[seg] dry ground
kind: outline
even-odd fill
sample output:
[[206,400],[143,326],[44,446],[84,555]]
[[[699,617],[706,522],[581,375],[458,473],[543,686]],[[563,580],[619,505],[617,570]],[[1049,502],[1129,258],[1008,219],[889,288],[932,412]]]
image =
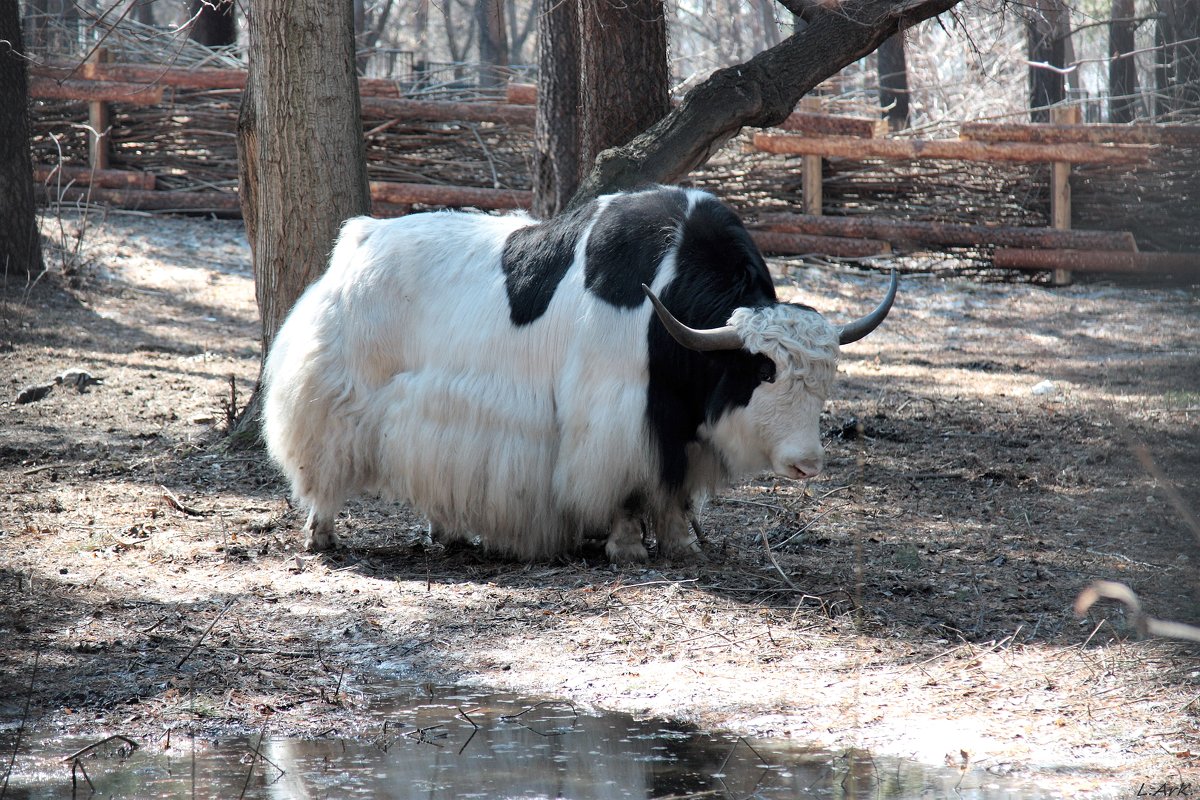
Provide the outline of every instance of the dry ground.
[[[567,697],[581,703],[936,762],[961,759],[1067,790],[1132,796],[1141,785],[1178,784],[1200,771],[1200,671],[1196,647],[1135,639],[1119,608],[1102,605],[1080,620],[1069,612],[1076,593],[1096,577],[1125,581],[1153,615],[1200,621],[1196,575],[1200,531],[1188,530],[1178,505],[1200,509],[1200,302],[1195,287],[1086,284],[1063,289],[906,274],[897,308],[881,331],[844,351],[841,382],[827,409],[829,471],[806,486],[761,477],[735,489],[706,510],[708,562],[615,571],[593,553],[563,563],[515,564],[424,545],[418,519],[400,507],[365,500],[349,506],[340,525],[348,547],[330,556],[304,554],[283,484],[259,453],[222,447],[232,375],[241,404],[258,370],[257,326],[244,237],[238,223],[121,216],[88,220],[83,246],[32,286],[8,276],[0,303],[0,718],[8,732],[24,723],[156,740],[173,726],[213,733],[260,728],[266,715],[278,734],[362,733],[363,687],[387,679],[471,683]],[[870,307],[884,287],[878,273],[795,267],[796,297],[842,319]],[[78,365],[105,379],[86,394],[58,387],[39,403],[13,404],[19,389]],[[75,219],[47,226],[53,239],[70,244]]]

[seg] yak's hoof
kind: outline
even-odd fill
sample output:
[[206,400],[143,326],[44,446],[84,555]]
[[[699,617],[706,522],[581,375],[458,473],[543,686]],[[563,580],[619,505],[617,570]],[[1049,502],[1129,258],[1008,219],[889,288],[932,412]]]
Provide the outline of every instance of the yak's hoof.
[[311,517],[305,525],[305,549],[310,552],[320,552],[334,549],[338,543],[338,538],[334,529],[333,521],[317,521]]
[[605,545],[605,553],[610,562],[617,565],[640,564],[647,562],[649,557],[646,547],[640,542],[617,542],[610,539]]
[[682,560],[706,560],[705,554],[698,540],[694,535],[686,539],[668,539],[659,543],[659,555],[664,558]]

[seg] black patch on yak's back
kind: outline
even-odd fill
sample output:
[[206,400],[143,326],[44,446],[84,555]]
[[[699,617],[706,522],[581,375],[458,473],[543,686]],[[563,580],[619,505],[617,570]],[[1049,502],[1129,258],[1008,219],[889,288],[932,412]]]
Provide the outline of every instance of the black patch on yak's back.
[[514,325],[520,326],[532,323],[545,313],[561,280],[573,262],[577,245],[595,211],[595,204],[591,203],[544,222],[518,229],[508,236],[502,252],[501,265],[505,275],[506,289],[510,307],[510,318]]
[[677,239],[678,229],[687,212],[687,196],[682,190],[660,188],[651,190],[615,196],[600,214],[589,235],[586,247],[585,287],[603,301],[621,308],[636,308],[646,301],[641,284],[652,285],[659,264]]

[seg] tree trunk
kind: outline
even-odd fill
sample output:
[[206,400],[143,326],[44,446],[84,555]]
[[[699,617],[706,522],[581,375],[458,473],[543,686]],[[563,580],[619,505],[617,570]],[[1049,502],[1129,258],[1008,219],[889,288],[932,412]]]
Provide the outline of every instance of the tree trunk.
[[1156,0],[1159,16],[1156,40],[1161,49],[1156,72],[1157,94],[1156,109],[1159,116],[1167,117],[1176,114],[1192,115],[1200,111],[1200,0]]
[[234,13],[234,0],[192,0],[190,11],[192,21],[189,38],[201,44],[211,47],[229,46],[235,44],[237,29]]
[[822,81],[875,50],[889,36],[955,6],[959,0],[920,0],[902,3],[891,0],[861,0],[829,7],[803,0],[779,0],[789,11],[801,15],[806,23],[777,46],[760,53],[746,63],[714,72],[712,76],[691,90],[668,115],[629,142],[601,153],[569,205],[576,206],[604,193],[653,182],[672,182],[701,164],[745,126],[766,127],[779,124],[788,117],[801,97]]
[[40,273],[42,269],[42,255],[36,218],[28,111],[27,57],[22,44],[21,19],[16,2],[0,2],[0,281],[5,276],[27,276]]
[[1135,36],[1136,24],[1133,20],[1135,13],[1135,0],[1112,0],[1109,30],[1109,87],[1110,97],[1109,117],[1111,123],[1129,123],[1137,116],[1137,66],[1132,53],[1135,49]]
[[578,0],[558,0],[548,4],[538,20],[538,85],[533,170],[533,214],[542,218],[552,217],[564,208],[578,187],[580,178],[579,75]]
[[1066,44],[1070,33],[1069,10],[1062,0],[1035,0],[1030,9],[1031,16],[1027,28],[1027,48],[1030,64],[1029,78],[1031,121],[1036,122],[1050,122],[1049,107],[1065,100],[1064,75]]
[[503,0],[476,0],[475,10],[476,24],[478,31],[478,43],[480,68],[479,85],[483,88],[494,88],[502,85],[504,81],[502,69],[508,65],[508,42]]
[[909,95],[903,33],[898,33],[885,40],[877,50],[880,107],[885,110],[890,130],[897,131],[909,127]]
[[[263,352],[267,353],[287,313],[306,287],[321,275],[342,221],[367,212],[370,205],[355,66],[352,0],[254,0],[249,17],[249,72],[238,124],[240,188],[248,236],[252,249],[257,300],[261,316]],[[258,392],[242,415],[237,434],[257,430]]]
[[668,113],[670,107],[666,28],[663,0],[594,0],[581,3],[579,13],[581,140],[581,157],[585,168],[605,149],[624,144]]

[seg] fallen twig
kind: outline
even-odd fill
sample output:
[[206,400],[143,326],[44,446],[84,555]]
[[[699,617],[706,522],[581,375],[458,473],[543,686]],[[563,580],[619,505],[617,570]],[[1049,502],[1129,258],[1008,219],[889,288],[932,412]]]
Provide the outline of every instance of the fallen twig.
[[795,585],[782,569],[775,558],[765,529],[761,529],[760,532],[768,558],[776,570],[791,589],[798,592],[803,591]]
[[1132,624],[1140,636],[1154,636],[1200,642],[1200,628],[1182,623],[1157,619],[1142,613],[1140,603],[1135,593],[1125,584],[1112,581],[1101,580],[1094,582],[1079,594],[1074,605],[1074,611],[1079,616],[1083,616],[1094,603],[1101,599],[1109,599],[1118,601],[1125,605],[1131,617]]
[[119,740],[125,743],[133,750],[139,749],[139,745],[133,740],[123,735],[118,734],[114,734],[94,743],[90,744],[62,759],[65,762],[76,761],[90,752],[114,740]]
[[168,504],[177,510],[189,516],[204,516],[208,513],[185,504],[169,489],[164,485],[159,485]]
[[212,621],[192,646],[176,665],[176,669],[179,669],[197,649],[216,624],[232,607],[236,601],[236,598],[230,600],[217,616]]

